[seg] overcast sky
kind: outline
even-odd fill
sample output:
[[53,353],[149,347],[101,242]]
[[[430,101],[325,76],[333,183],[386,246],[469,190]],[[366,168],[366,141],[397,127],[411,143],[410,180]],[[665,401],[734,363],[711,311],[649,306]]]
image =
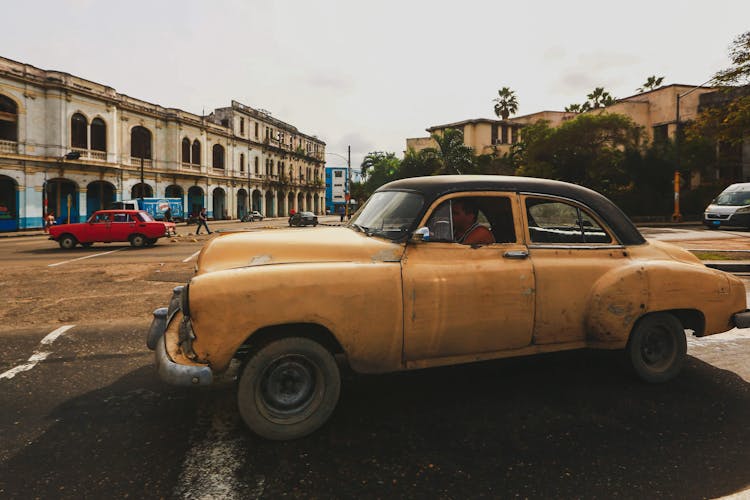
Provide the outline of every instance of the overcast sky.
[[[630,96],[650,75],[665,76],[664,83],[701,84],[729,64],[727,53],[732,40],[750,28],[750,0],[700,2],[689,0],[567,1],[321,0],[152,0],[108,1],[86,0],[29,0],[3,2],[3,26],[0,32],[0,55],[47,70],[59,70],[113,87],[118,92],[153,103],[198,114],[229,105],[232,100],[270,111],[273,116],[325,141],[329,152],[344,154],[351,144],[353,165],[358,166],[364,153],[380,149],[402,155],[407,137],[427,137],[426,127],[474,118],[494,118],[492,100],[503,85],[516,91],[520,115],[546,110],[562,110],[571,103],[581,103],[595,86],[602,86],[616,97]],[[343,160],[329,155],[328,165],[343,165]]]

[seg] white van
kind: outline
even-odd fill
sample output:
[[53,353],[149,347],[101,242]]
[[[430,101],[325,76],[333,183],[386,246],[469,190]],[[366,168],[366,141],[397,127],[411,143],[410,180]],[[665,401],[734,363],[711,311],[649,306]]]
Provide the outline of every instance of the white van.
[[750,183],[737,183],[729,186],[711,202],[704,212],[703,223],[710,228],[717,228],[723,226],[740,226],[750,228]]

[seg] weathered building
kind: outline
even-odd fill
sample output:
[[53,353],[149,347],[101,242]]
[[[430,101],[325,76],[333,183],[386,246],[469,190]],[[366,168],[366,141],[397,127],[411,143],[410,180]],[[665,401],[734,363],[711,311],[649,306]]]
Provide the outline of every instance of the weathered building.
[[324,165],[325,143],[314,136],[302,133],[296,127],[272,117],[270,113],[235,102],[206,116],[199,116],[179,109],[167,108],[117,93],[113,88],[57,71],[48,71],[0,57],[0,232],[41,227],[43,214],[47,212],[76,221],[84,220],[92,211],[109,206],[114,201],[145,196],[182,198],[187,213],[194,212],[205,206],[213,218],[239,218],[250,210],[259,210],[267,216],[286,216],[291,208],[322,213],[325,209]]

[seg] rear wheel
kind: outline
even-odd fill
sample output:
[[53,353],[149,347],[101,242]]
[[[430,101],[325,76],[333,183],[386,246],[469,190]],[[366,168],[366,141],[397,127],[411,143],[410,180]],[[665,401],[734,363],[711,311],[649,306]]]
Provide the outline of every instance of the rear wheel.
[[71,249],[75,247],[77,243],[77,240],[71,235],[67,235],[67,234],[62,236],[59,240],[59,244],[61,248],[66,249]]
[[677,318],[668,313],[655,313],[644,317],[638,321],[632,332],[626,348],[631,366],[638,377],[647,382],[654,383],[666,382],[677,376],[681,370],[686,356],[687,344],[683,326]]
[[139,234],[135,234],[130,237],[130,242],[131,246],[138,248],[143,247],[146,245],[147,240],[143,235]]
[[148,240],[147,238],[145,245],[151,247],[149,246],[153,246],[157,243],[158,239],[156,238],[149,238]]
[[288,440],[303,437],[316,430],[327,421],[336,406],[340,392],[340,373],[333,355],[318,343],[304,337],[291,337],[277,340],[267,344],[254,353],[245,366],[239,380],[238,391],[238,405],[241,416],[248,427],[259,436],[273,440]]

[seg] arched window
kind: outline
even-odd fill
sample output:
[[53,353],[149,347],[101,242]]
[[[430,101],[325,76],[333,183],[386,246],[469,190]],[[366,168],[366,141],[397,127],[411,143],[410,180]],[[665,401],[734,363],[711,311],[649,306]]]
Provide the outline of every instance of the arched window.
[[224,149],[221,145],[217,144],[213,146],[213,161],[212,165],[214,169],[224,169]]
[[151,132],[147,129],[140,126],[135,126],[131,132],[131,157],[137,158],[152,159],[151,144]]
[[17,142],[18,134],[17,130],[18,118],[18,109],[16,103],[12,100],[4,95],[0,95],[0,140]]
[[98,151],[106,151],[106,124],[102,119],[98,117],[92,120],[90,128],[91,144],[91,149]]
[[87,119],[81,113],[75,113],[71,119],[71,147],[75,148],[88,149],[87,127],[88,127]]
[[183,164],[189,164],[190,162],[191,145],[189,139],[187,138],[183,138],[182,143],[182,160],[181,160]]
[[240,154],[240,172],[244,173],[245,169],[245,156],[244,154]]
[[201,165],[201,146],[200,142],[196,138],[192,145],[192,165]]

